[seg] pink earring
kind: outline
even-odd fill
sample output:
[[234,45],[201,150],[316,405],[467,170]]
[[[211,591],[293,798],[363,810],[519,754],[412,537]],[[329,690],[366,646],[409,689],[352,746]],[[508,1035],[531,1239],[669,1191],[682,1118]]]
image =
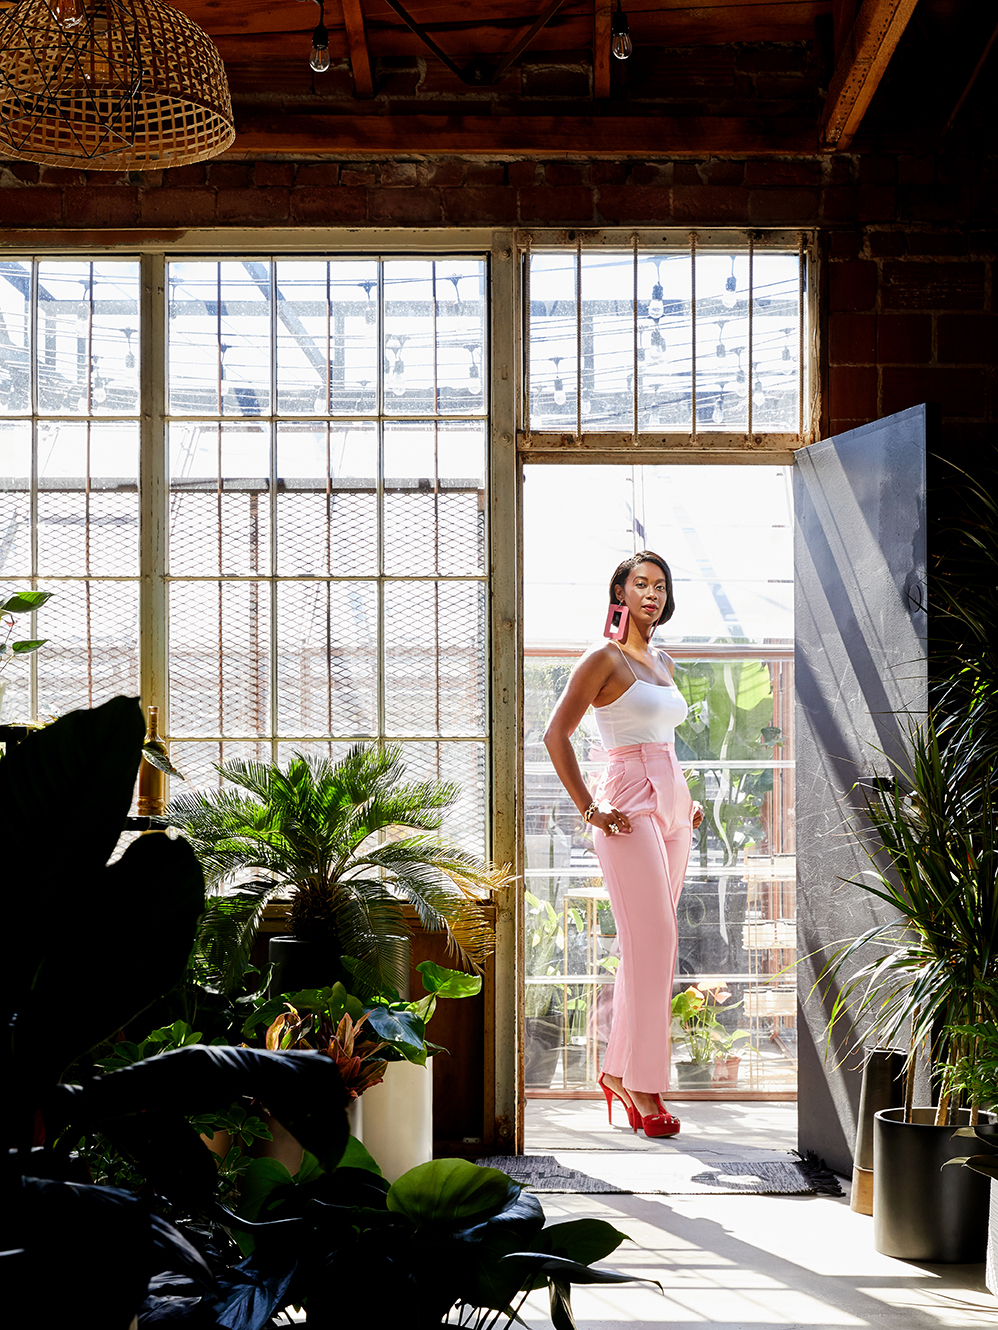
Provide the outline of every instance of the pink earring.
[[603,634],[606,638],[616,641],[622,640],[626,635],[629,612],[626,606],[618,603],[609,606]]

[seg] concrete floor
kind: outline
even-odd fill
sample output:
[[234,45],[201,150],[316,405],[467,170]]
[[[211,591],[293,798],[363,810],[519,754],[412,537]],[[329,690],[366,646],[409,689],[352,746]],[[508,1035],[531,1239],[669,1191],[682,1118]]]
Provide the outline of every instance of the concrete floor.
[[[618,1271],[660,1281],[663,1293],[652,1285],[575,1287],[572,1300],[578,1330],[608,1330],[630,1325],[665,1330],[710,1326],[717,1330],[829,1330],[840,1327],[890,1327],[894,1330],[961,1330],[998,1324],[998,1301],[984,1289],[984,1266],[918,1266],[878,1255],[872,1247],[872,1219],[851,1212],[847,1197],[735,1195],[703,1196],[551,1194],[540,1197],[549,1221],[586,1217],[604,1218],[629,1237],[603,1265]],[[669,1107],[684,1122],[681,1136],[656,1143],[627,1131],[618,1110],[618,1126],[609,1129],[602,1102],[530,1100],[527,1106],[527,1152],[532,1153],[634,1149],[644,1152],[651,1176],[656,1153],[683,1149],[707,1161],[720,1158],[756,1158],[796,1146],[796,1105],[780,1103],[680,1103]],[[532,1294],[521,1314],[530,1327],[550,1327],[545,1295]]]

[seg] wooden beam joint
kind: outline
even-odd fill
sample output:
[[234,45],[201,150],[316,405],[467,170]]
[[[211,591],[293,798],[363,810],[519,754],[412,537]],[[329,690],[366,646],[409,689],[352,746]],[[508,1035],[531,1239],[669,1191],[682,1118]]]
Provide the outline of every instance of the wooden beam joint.
[[842,152],[848,150],[918,0],[864,0],[838,58],[831,81],[819,129],[819,146],[823,152]]
[[348,48],[357,99],[368,99],[374,96],[373,80],[362,9],[360,0],[341,0]]

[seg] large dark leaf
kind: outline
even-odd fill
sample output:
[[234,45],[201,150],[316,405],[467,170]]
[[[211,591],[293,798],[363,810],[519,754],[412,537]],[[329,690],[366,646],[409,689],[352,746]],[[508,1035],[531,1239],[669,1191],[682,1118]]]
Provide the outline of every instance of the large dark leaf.
[[344,1152],[349,1134],[345,1110],[349,1098],[334,1062],[325,1055],[313,1052],[275,1052],[225,1046],[193,1046],[172,1051],[109,1074],[85,1087],[64,1085],[54,1088],[52,1103],[60,1117],[79,1126],[98,1127],[114,1119],[127,1117],[153,1105],[161,1112],[191,1116],[225,1108],[245,1094],[260,1100],[287,1130],[327,1168],[333,1168]]
[[[8,994],[9,1011],[17,1016],[11,1046],[15,1076],[25,1085],[54,1082],[71,1062],[122,1027],[136,1014],[173,988],[185,971],[203,901],[203,879],[200,867],[188,843],[156,833],[137,838],[114,865],[75,875],[74,884],[82,899],[104,900],[110,907],[103,914],[99,951],[79,946],[79,900],[66,909],[66,919],[48,926],[55,908],[48,908],[33,931],[30,988]],[[49,1032],[45,1039],[38,1038],[39,1029]]]

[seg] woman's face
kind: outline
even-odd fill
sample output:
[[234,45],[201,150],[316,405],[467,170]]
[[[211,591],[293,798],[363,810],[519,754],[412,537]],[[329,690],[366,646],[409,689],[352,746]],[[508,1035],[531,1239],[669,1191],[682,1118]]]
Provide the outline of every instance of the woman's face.
[[667,597],[667,584],[665,574],[657,564],[646,561],[641,563],[631,570],[624,587],[616,587],[618,597],[622,599],[636,623],[644,625],[656,623],[664,611]]

